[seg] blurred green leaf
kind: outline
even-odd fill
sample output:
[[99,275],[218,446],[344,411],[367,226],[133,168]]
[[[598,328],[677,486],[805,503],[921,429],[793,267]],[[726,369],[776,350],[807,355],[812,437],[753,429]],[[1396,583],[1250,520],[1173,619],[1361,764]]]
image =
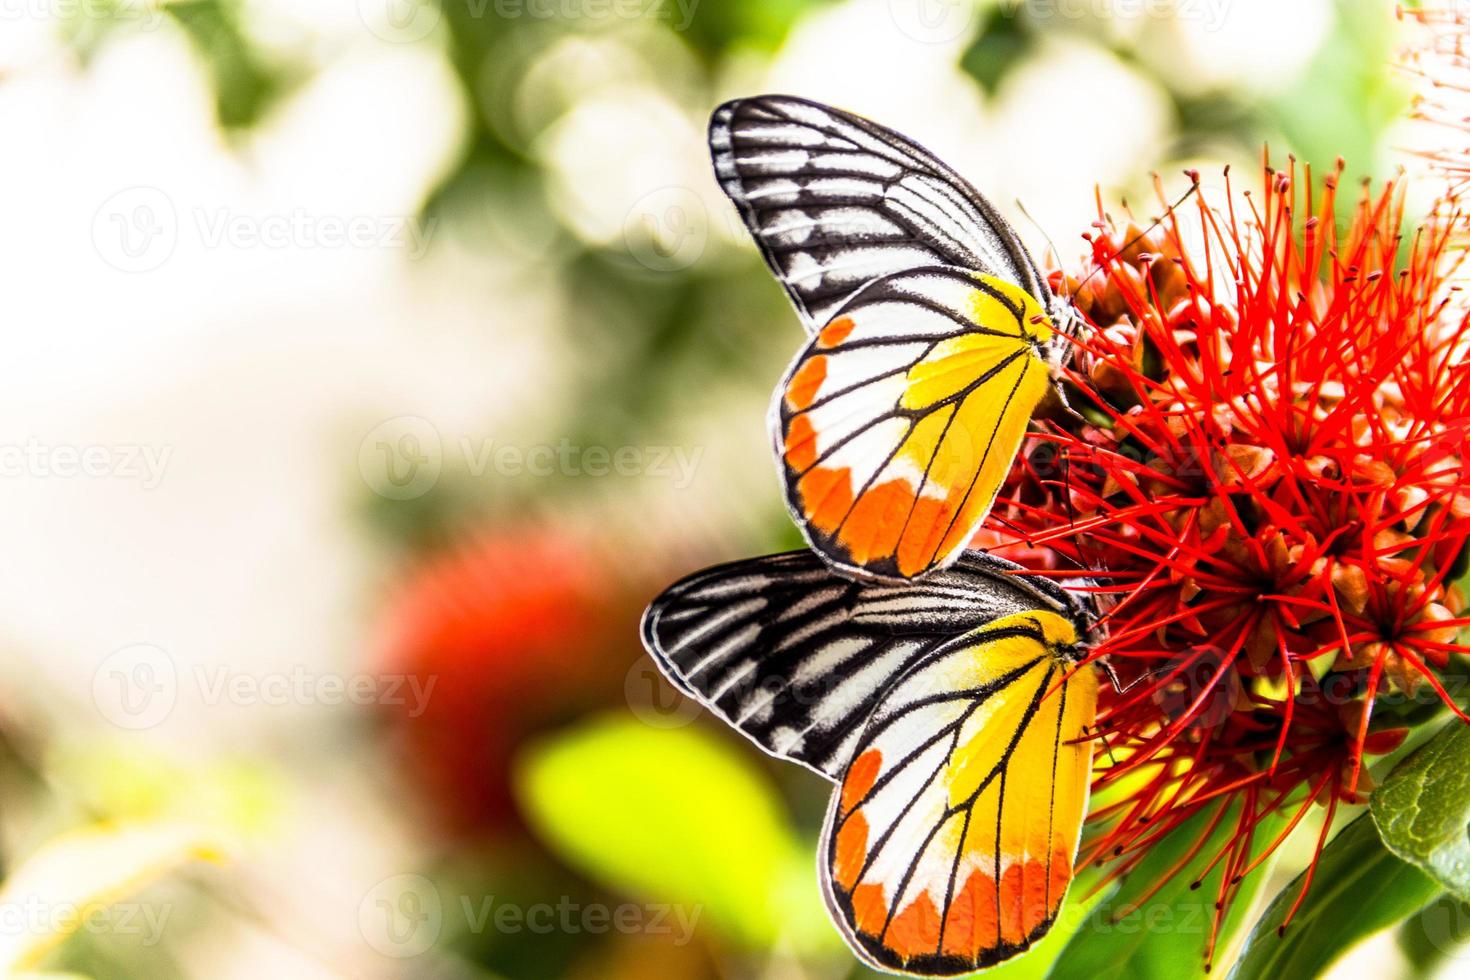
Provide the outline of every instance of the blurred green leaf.
[[1453,896],[1463,901],[1470,901],[1470,767],[1470,726],[1454,717],[1432,739],[1399,764],[1372,794],[1371,814],[1386,847],[1398,857],[1417,866],[1438,880]]
[[994,93],[1001,79],[1031,52],[1035,45],[1031,33],[1026,30],[1023,22],[1017,15],[1017,8],[1002,4],[991,9],[972,43],[961,56],[961,68],[968,74],[988,93]]
[[184,29],[210,71],[215,90],[216,114],[221,127],[228,130],[250,127],[260,121],[267,111],[296,81],[295,74],[279,64],[267,63],[247,38],[241,27],[238,5],[227,0],[174,0],[164,8]]
[[522,759],[517,782],[521,802],[538,834],[574,867],[609,887],[703,910],[701,914],[730,937],[752,946],[769,946],[779,940],[798,949],[830,944],[833,933],[822,908],[812,854],[797,838],[771,783],[730,743],[697,726],[662,730],[623,716],[605,716],[531,747]]
[[1429,976],[1447,957],[1470,955],[1470,904],[1461,902],[1448,895],[1443,895],[1404,923],[1397,933],[1397,945],[1413,968],[1416,976]]
[[1425,906],[1441,891],[1432,878],[1394,856],[1383,844],[1372,821],[1366,813],[1342,829],[1321,853],[1311,888],[1285,932],[1277,934],[1303,886],[1305,872],[1281,891],[1256,923],[1230,980],[1316,976],[1358,941],[1396,923]]
[[[1146,900],[1142,897],[1195,847],[1218,809],[1206,807],[1153,846],[1112,897],[1095,907],[1063,951],[1049,975],[1052,980],[1107,980],[1113,978],[1174,980],[1205,976],[1205,952],[1215,911],[1214,904],[1226,863],[1223,859],[1201,879],[1201,873],[1235,834],[1234,806],[1218,823],[1192,858]],[[1269,859],[1242,881],[1217,936],[1216,953],[1228,950],[1252,903],[1271,871]],[[1253,856],[1257,854],[1282,831],[1283,821],[1270,817],[1257,826],[1253,838]]]
[[[1392,5],[1363,4],[1354,0],[1341,0],[1335,5],[1336,23],[1300,79],[1265,102],[1269,112],[1284,132],[1291,147],[1320,174],[1328,172],[1339,155],[1347,161],[1349,178],[1386,175],[1388,161],[1378,157],[1385,149],[1383,134],[1403,118],[1410,97],[1402,76],[1386,69],[1394,60],[1395,33]],[[1339,215],[1348,215],[1356,204],[1353,194],[1342,194]]]

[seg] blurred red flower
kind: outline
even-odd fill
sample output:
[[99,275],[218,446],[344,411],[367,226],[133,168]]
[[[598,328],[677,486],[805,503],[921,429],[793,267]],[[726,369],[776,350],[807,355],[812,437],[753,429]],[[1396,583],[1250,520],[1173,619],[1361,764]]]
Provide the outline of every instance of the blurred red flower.
[[530,736],[587,710],[619,701],[628,666],[637,656],[637,623],[648,586],[613,559],[616,550],[606,536],[529,524],[497,529],[422,564],[388,602],[386,673],[410,673],[433,688],[423,707],[410,703],[390,707],[406,775],[420,788],[445,831],[456,834],[511,832],[521,827],[510,785],[511,764],[519,745]]

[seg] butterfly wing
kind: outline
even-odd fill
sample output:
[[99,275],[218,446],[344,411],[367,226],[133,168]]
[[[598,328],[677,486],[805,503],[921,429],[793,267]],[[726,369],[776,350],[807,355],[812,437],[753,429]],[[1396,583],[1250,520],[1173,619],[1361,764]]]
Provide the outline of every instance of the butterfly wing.
[[947,564],[962,551],[984,519],[1019,447],[1034,409],[1051,383],[1042,348],[1052,333],[1034,297],[996,278],[951,268],[925,268],[887,277],[867,286],[846,303],[800,354],[777,390],[771,421],[790,511],[814,549],[839,568],[889,579],[910,579]]
[[906,674],[882,700],[863,730],[827,816],[819,862],[829,908],[855,952],[874,966],[922,975],[949,976],[988,967],[1027,948],[1050,928],[1070,881],[1088,799],[1092,744],[1079,740],[1094,719],[1098,683],[1090,668],[1073,668],[1053,652],[1076,637],[1071,622],[1054,614],[1032,611],[1001,619],[952,642]]
[[768,95],[728,102],[714,111],[708,135],[717,178],[736,206],[771,269],[787,291],[810,333],[818,330],[847,298],[867,283],[887,275],[924,266],[953,265],[988,274],[1018,285],[1047,308],[1052,297],[1037,267],[1010,225],[972,186],[934,156],[904,136],[850,113],[795,97]]
[[894,680],[946,642],[998,617],[1041,607],[1078,619],[1077,599],[1046,580],[1013,574],[1019,567],[976,551],[967,553],[953,567],[915,584],[897,585],[854,581],[834,573],[818,556],[804,550],[723,565],[694,574],[669,588],[648,607],[642,626],[644,645],[671,681],[772,754],[801,763],[834,780],[842,774],[863,723]]

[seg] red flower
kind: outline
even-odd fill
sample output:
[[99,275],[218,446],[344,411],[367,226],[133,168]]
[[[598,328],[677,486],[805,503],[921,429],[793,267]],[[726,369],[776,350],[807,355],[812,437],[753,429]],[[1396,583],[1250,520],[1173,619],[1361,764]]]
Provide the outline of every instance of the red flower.
[[527,526],[493,532],[422,566],[389,603],[385,672],[415,675],[428,696],[421,705],[408,698],[391,707],[408,777],[423,791],[445,830],[458,833],[512,831],[520,826],[510,783],[511,762],[520,744],[531,735],[595,706],[615,702],[629,663],[635,657],[642,588],[608,557],[614,549],[596,536]]
[[1449,224],[1440,221],[1403,243],[1401,196],[1394,186],[1363,196],[1346,228],[1335,221],[1339,169],[1316,185],[1293,166],[1285,172],[1266,171],[1262,196],[1224,197],[1213,210],[1202,194],[1146,234],[1099,219],[1089,264],[1074,276],[1053,275],[1054,288],[1073,293],[1083,315],[1068,394],[1088,423],[1055,414],[1052,432],[1031,444],[990,524],[1008,542],[1052,549],[1052,560],[1027,564],[1062,578],[1090,577],[1103,606],[1106,637],[1095,650],[1130,684],[1122,693],[1105,690],[1098,726],[1113,762],[1099,773],[1098,787],[1138,783],[1125,799],[1097,810],[1089,858],[1115,857],[1124,874],[1153,842],[1215,800],[1239,800],[1236,834],[1214,861],[1224,863],[1216,926],[1251,861],[1253,830],[1266,815],[1288,808],[1292,828],[1313,803],[1360,802],[1369,786],[1362,759],[1396,747],[1412,703],[1435,696],[1459,712],[1444,684],[1451,660],[1470,651],[1458,643],[1461,599],[1450,584],[1469,558],[1470,504],[1462,469],[1470,423],[1470,374],[1463,312],[1445,305]]

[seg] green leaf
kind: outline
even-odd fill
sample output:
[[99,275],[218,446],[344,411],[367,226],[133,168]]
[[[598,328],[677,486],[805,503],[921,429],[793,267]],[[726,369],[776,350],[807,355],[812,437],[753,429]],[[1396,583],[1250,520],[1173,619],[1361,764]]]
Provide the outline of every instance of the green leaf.
[[[1175,980],[1205,976],[1204,956],[1215,911],[1214,903],[1224,870],[1224,861],[1218,862],[1196,890],[1190,888],[1220,849],[1226,846],[1235,832],[1236,807],[1232,806],[1186,866],[1171,876],[1152,896],[1141,902],[1141,897],[1191,851],[1218,810],[1208,807],[1154,845],[1113,896],[1093,909],[1056,961],[1049,975],[1052,980],[1109,980],[1113,978]],[[1217,939],[1217,955],[1228,950],[1252,903],[1270,872],[1269,859],[1242,881]],[[1254,832],[1252,853],[1257,854],[1280,833],[1283,824],[1275,817],[1264,820]]]
[[1301,890],[1305,872],[1279,893],[1257,923],[1230,980],[1317,976],[1356,942],[1411,915],[1432,900],[1442,890],[1434,880],[1415,867],[1398,859],[1384,846],[1371,819],[1365,814],[1343,828],[1321,853],[1310,891],[1283,935],[1277,933]]
[[1470,902],[1470,726],[1456,718],[1397,766],[1371,796],[1371,812],[1384,844],[1398,857],[1419,867],[1438,880],[1453,897]]
[[657,729],[625,716],[604,716],[530,747],[520,761],[517,787],[522,806],[541,837],[573,867],[610,888],[680,905],[729,937],[753,947],[768,947],[779,940],[801,950],[841,942],[826,919],[810,849],[797,838],[772,783],[734,744],[696,725],[675,729]]

